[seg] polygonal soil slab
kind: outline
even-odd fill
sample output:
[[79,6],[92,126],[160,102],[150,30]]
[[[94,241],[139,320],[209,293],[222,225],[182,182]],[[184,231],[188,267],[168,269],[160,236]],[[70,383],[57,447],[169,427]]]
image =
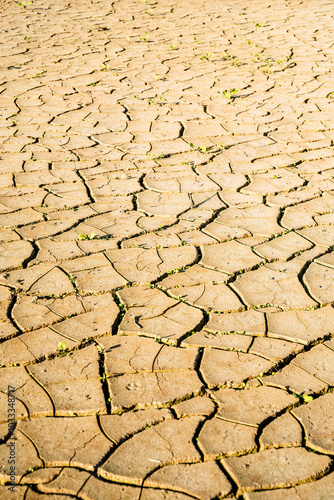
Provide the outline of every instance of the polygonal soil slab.
[[293,412],[302,423],[306,431],[306,438],[307,446],[321,453],[327,453],[332,454],[334,447],[333,420],[334,393],[328,393],[310,402],[295,409]]
[[131,289],[125,289],[117,293],[125,304],[130,306],[123,319],[119,327],[119,334],[131,334],[144,335],[175,343],[186,334],[194,329],[203,320],[203,314],[200,310],[173,299],[169,297],[159,290],[154,288],[135,287]]
[[297,270],[293,264],[293,260],[285,264],[275,265],[267,265],[238,277],[232,286],[241,296],[245,303],[251,307],[255,306],[266,305],[274,306],[292,309],[303,308],[308,308],[318,305],[305,291],[298,278]]
[[241,491],[250,491],[263,488],[275,488],[292,486],[308,479],[315,478],[319,473],[323,473],[329,467],[329,457],[312,453],[302,448],[287,448],[289,449],[267,450],[254,454],[242,457],[233,457],[223,460],[224,465],[232,476],[237,482]]
[[148,486],[153,486],[163,488],[173,489],[187,493],[190,495],[194,495],[204,500],[210,500],[215,497],[224,496],[228,494],[231,490],[231,485],[216,462],[206,462],[195,464],[186,464],[170,465],[162,468],[155,472],[143,483]]
[[106,404],[99,375],[99,356],[95,346],[90,346],[75,352],[30,366],[29,371],[38,382],[45,389],[52,399],[55,407],[55,414],[64,416],[76,414],[81,415],[97,414],[106,412]]
[[199,461],[200,455],[193,443],[193,437],[196,430],[202,419],[201,417],[190,417],[183,420],[167,420],[149,428],[135,435],[127,441],[120,445],[110,458],[99,468],[99,473],[102,477],[124,481],[134,484],[141,484],[142,480],[160,464],[160,466],[181,462],[188,462]]
[[0,271],[2,272],[6,270],[11,269],[22,266],[25,261],[30,258],[33,252],[33,247],[30,242],[22,241],[14,241],[16,242],[2,243],[0,245]]
[[202,265],[228,273],[233,274],[241,270],[249,269],[263,262],[263,260],[252,252],[251,248],[235,241],[231,241],[216,245],[202,246],[202,253],[203,255],[201,261]]

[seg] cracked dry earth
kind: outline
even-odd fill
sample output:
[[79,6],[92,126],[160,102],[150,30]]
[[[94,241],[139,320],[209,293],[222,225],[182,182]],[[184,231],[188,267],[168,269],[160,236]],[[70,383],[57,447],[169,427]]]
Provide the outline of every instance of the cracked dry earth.
[[[12,500],[105,500],[207,500],[227,498],[242,500],[329,500],[334,498],[334,309],[334,158],[333,3],[326,0],[265,2],[215,1],[67,1],[35,0],[26,6],[11,2],[1,11],[0,132],[2,145],[0,159],[0,298],[1,498]],[[9,444],[14,442],[16,486],[10,491]],[[14,410],[16,427],[10,426]]]

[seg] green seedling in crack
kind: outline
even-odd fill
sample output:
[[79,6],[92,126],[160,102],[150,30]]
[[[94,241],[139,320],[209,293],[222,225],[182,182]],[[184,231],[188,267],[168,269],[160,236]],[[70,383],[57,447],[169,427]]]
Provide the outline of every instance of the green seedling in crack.
[[108,64],[104,63],[100,65],[101,69],[101,71],[105,71],[104,72],[109,70],[110,68],[110,66]]
[[200,146],[196,147],[193,143],[190,143],[189,145],[191,149],[196,150],[197,150],[202,153],[204,154],[208,152],[210,149],[210,147]]
[[208,53],[207,53],[200,58],[203,60],[205,60],[210,61],[213,55],[214,54]]
[[43,70],[39,73],[38,73],[34,76],[31,78],[38,78],[42,76],[42,75],[46,73],[46,70]]
[[71,275],[70,273],[68,276],[71,282],[75,285],[75,281],[76,277]]
[[56,350],[57,356],[59,356],[64,355],[67,348],[67,346],[66,342],[61,342],[58,344],[58,348]]
[[293,394],[295,397],[296,398],[305,403],[307,403],[313,400],[313,397],[309,395],[305,394],[297,395],[299,394],[294,393]]
[[26,8],[26,6],[30,5],[34,2],[30,1],[28,2],[22,1],[24,2],[18,2],[17,5],[21,7]]
[[84,233],[82,233],[82,235],[81,233],[77,239],[78,240],[91,240],[95,239],[95,233],[91,233],[91,235],[90,236]]
[[228,91],[229,90],[225,90],[221,93],[223,94],[225,98],[229,99],[239,91],[235,88],[232,89]]

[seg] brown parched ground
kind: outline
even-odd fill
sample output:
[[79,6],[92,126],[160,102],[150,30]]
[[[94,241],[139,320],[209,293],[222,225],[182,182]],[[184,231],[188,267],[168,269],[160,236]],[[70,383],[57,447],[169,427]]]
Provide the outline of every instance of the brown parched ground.
[[0,13],[0,139],[0,310],[1,500],[214,500],[334,500],[334,88],[334,3],[327,0],[227,1],[124,0],[37,0],[5,3]]

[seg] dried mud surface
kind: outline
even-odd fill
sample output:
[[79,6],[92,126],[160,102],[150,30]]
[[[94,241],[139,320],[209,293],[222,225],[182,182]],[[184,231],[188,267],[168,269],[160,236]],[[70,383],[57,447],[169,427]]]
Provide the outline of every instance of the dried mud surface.
[[[3,51],[0,61],[0,409],[0,497],[12,500],[59,499],[112,500],[297,500],[334,500],[334,367],[334,154],[333,5],[326,0],[268,2],[212,1],[65,1],[35,0],[31,3],[0,2],[0,38]],[[8,457],[14,441],[15,468],[9,468]]]

